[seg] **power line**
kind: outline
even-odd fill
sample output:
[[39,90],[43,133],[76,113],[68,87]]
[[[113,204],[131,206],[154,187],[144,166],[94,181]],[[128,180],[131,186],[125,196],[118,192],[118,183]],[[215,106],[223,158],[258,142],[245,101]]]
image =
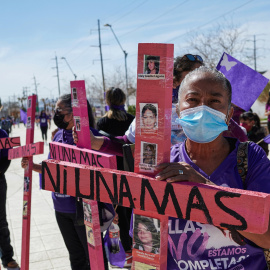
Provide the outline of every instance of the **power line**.
[[149,25],[155,21],[159,19],[163,16],[169,13],[173,10],[189,1],[190,0],[187,0],[183,2],[179,4],[178,4],[172,8],[170,9],[158,16],[144,24],[126,33],[122,35],[119,36],[122,37],[123,37],[129,34],[138,30],[138,29],[142,29],[141,28],[146,26]]
[[148,0],[146,0],[144,1],[134,8],[133,7],[130,11],[123,15],[118,19],[112,22],[112,24],[113,24],[122,19],[133,12],[135,10],[145,4]]
[[186,32],[185,33],[175,37],[169,40],[166,41],[169,42],[170,42],[174,40],[184,36],[188,34],[198,30],[211,23],[218,19],[220,19],[220,17],[223,17],[241,8],[254,1],[255,0],[251,0],[247,2],[229,11],[224,13],[225,14],[220,15],[217,17],[198,27]]

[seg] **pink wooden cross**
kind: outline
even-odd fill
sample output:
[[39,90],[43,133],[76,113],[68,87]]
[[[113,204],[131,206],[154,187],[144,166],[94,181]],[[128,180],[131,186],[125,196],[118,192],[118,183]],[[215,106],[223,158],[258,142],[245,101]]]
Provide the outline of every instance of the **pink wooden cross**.
[[11,148],[16,146],[20,146],[20,137],[4,137],[6,138],[1,138],[0,141],[0,150],[2,149],[6,149]]
[[27,145],[15,148],[9,150],[8,156],[9,160],[17,158],[28,157],[29,159],[29,166],[25,169],[24,176],[24,187],[23,204],[22,239],[21,262],[21,270],[29,270],[29,261],[30,239],[30,232],[31,210],[31,201],[32,183],[32,179],[33,155],[42,154],[44,150],[44,142],[33,143],[34,139],[35,118],[36,104],[36,95],[28,96],[27,105],[27,113],[26,136],[26,144]]

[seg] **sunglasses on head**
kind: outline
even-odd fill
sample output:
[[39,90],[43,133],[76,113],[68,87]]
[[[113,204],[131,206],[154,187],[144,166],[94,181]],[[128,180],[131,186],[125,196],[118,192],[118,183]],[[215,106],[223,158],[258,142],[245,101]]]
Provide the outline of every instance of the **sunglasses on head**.
[[187,54],[183,56],[186,57],[191,61],[197,61],[195,60],[202,62],[203,62],[203,61],[202,57],[198,55]]

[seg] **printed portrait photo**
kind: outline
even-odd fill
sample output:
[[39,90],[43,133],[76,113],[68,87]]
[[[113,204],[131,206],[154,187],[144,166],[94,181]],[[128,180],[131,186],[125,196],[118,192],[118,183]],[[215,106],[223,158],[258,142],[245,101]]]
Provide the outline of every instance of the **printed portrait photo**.
[[160,60],[160,56],[144,55],[144,74],[159,74],[159,68]]
[[134,214],[133,217],[134,226],[133,235],[133,248],[143,251],[148,252],[155,254],[159,254],[160,250],[160,221],[157,219],[139,215]]
[[31,117],[29,117],[31,116],[27,117],[27,123],[26,128],[31,128]]
[[78,99],[77,94],[77,89],[76,88],[72,88],[73,101],[76,101]]
[[80,131],[81,129],[80,121],[80,117],[74,117],[75,119],[75,123],[76,131]]
[[92,227],[88,226],[84,226],[86,227],[87,239],[87,241],[90,245],[95,246],[94,235]]
[[28,99],[28,107],[26,108],[31,108],[31,106],[32,100],[30,99]]
[[27,209],[28,201],[23,201],[23,216],[27,216]]
[[157,162],[156,160],[157,156],[157,146],[158,145],[145,142],[142,142],[142,146],[141,151],[142,154],[141,159],[141,163],[150,165],[155,166],[156,166]]
[[158,104],[156,103],[140,103],[140,121],[141,133],[157,133],[158,127]]
[[88,204],[84,202],[83,201],[84,216],[84,220],[88,222],[92,223],[92,215],[91,206]]
[[29,177],[24,177],[24,192],[28,192],[29,191],[29,187],[30,181]]

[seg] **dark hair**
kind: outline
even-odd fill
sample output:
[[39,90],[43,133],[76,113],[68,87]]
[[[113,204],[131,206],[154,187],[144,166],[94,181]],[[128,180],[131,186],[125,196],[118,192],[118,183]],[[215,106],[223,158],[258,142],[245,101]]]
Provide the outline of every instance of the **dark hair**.
[[148,110],[152,111],[156,118],[157,114],[157,112],[156,107],[152,104],[147,104],[143,107],[142,112],[142,117],[147,109]]
[[155,148],[152,144],[148,144],[145,146],[145,150],[148,146],[152,152],[153,153],[155,154]]
[[106,101],[110,108],[109,111],[103,116],[106,117],[106,116],[110,119],[115,119],[119,121],[123,121],[127,120],[127,116],[125,111],[119,109],[114,107],[115,106],[119,106],[124,105],[126,100],[126,96],[124,92],[119,88],[111,87],[106,93]]
[[188,72],[192,71],[196,68],[197,64],[204,65],[204,63],[195,58],[195,61],[193,61],[189,60],[185,55],[183,56],[179,56],[175,58],[174,63],[174,67],[173,76],[174,81],[180,81],[182,76],[182,72]]
[[138,227],[139,223],[143,224],[147,229],[147,230],[151,232],[152,236],[152,247],[153,247],[152,251],[156,248],[160,248],[160,234],[157,230],[155,226],[152,218],[142,216],[138,215],[135,215],[134,230],[134,240],[135,244],[134,248],[138,249],[140,244],[142,244],[141,241],[138,236]]
[[153,62],[154,60],[156,72],[157,75],[159,72],[159,60],[158,62],[159,58],[157,56],[153,56],[149,55],[149,57],[148,55],[146,59],[147,65],[146,69],[147,68],[146,72],[147,70],[147,74],[150,74],[151,71],[148,67],[148,62],[152,60]]
[[[58,100],[62,103],[63,103],[64,106],[71,114],[72,110],[72,105],[71,98],[71,94],[66,94],[61,96],[60,96]],[[88,116],[89,120],[89,126],[95,128],[95,120],[93,115],[92,108],[88,100],[87,101]]]
[[245,121],[247,120],[250,121],[254,121],[254,125],[259,128],[261,128],[261,125],[259,116],[255,113],[248,111],[249,112],[245,112],[241,114],[239,118]]

